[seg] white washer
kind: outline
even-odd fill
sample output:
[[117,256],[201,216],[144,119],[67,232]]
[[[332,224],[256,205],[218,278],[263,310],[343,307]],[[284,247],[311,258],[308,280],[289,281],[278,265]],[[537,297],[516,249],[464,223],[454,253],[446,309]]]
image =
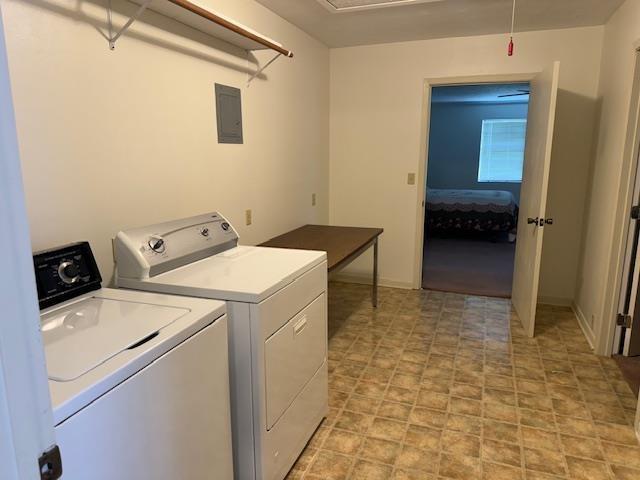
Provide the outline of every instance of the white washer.
[[100,288],[101,278],[88,243],[84,242],[35,254],[34,264],[41,308],[41,328],[44,342],[57,441],[62,456],[63,480],[174,480],[233,479],[227,341],[227,319],[224,302],[139,292]]
[[237,232],[218,212],[121,232],[114,239],[118,287],[226,300],[229,318],[233,447],[236,479],[282,480],[288,472],[328,410],[327,337],[327,269],[325,252],[239,246]]

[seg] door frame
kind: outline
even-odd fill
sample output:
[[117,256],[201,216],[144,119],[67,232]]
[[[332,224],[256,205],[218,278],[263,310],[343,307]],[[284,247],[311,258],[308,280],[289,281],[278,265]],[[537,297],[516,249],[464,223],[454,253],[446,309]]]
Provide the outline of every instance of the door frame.
[[433,87],[457,85],[513,83],[522,83],[532,81],[540,71],[530,73],[521,73],[486,75],[476,75],[445,77],[437,77],[424,79],[423,88],[423,103],[422,107],[420,159],[418,164],[417,187],[416,228],[415,237],[414,267],[413,289],[422,289],[423,262],[423,255],[425,238],[424,233],[424,224],[426,212],[426,180],[428,168],[430,126],[431,122],[431,99]]
[[633,73],[633,80],[624,149],[623,163],[620,178],[620,186],[616,205],[616,211],[612,236],[612,249],[607,280],[604,293],[604,302],[599,330],[596,334],[595,354],[609,356],[617,351],[617,344],[620,338],[616,322],[620,297],[624,283],[623,278],[626,268],[626,250],[629,233],[628,215],[632,207],[636,178],[635,171],[639,168],[640,144],[640,40],[634,44],[634,53],[635,59]]
[[40,325],[40,318],[33,266],[28,220],[25,203],[12,98],[1,11],[0,12],[0,248],[6,260],[6,270],[0,277],[0,303],[2,310],[0,321],[0,444],[9,446],[0,450],[0,478],[12,480],[40,479],[39,457],[55,444],[54,425]]

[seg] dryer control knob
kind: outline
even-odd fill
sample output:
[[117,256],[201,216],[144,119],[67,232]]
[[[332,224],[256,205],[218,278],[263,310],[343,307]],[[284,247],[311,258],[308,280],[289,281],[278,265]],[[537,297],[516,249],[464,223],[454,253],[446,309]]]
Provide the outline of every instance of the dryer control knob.
[[230,227],[229,223],[225,222],[223,222],[222,224],[221,222],[221,227],[224,231],[228,231]]
[[152,235],[154,236],[151,236],[148,242],[149,247],[155,252],[158,253],[162,253],[165,251],[166,247],[164,240],[161,236],[157,235]]

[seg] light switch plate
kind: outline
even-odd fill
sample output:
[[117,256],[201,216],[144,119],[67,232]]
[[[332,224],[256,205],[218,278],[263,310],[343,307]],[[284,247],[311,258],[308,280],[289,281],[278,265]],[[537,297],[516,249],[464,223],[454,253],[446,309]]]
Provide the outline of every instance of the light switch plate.
[[251,225],[252,223],[252,211],[251,209],[247,209],[245,213],[245,222],[247,226]]
[[407,184],[410,185],[415,185],[415,173],[408,173],[407,180]]

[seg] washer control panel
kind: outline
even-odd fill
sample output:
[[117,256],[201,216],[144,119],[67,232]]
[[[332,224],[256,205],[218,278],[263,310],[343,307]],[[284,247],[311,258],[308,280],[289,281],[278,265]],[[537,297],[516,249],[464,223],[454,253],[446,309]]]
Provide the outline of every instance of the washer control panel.
[[34,265],[40,308],[45,308],[70,299],[101,287],[101,276],[88,242],[81,242],[36,253],[33,256]]

